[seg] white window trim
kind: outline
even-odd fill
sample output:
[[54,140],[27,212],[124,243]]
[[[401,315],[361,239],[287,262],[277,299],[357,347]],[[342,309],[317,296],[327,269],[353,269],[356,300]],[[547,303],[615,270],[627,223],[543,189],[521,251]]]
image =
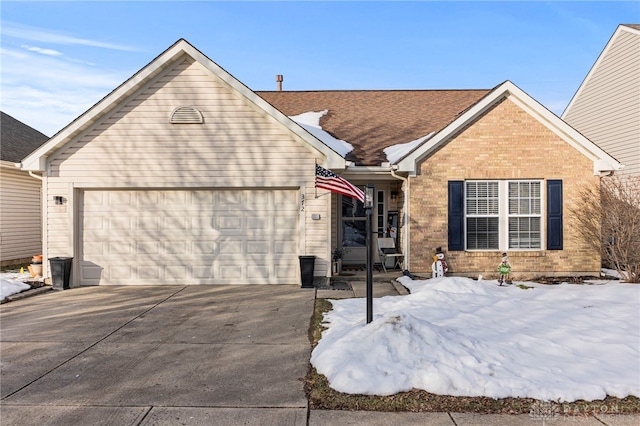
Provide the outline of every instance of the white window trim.
[[[489,252],[496,251],[507,252],[505,251],[516,252],[543,251],[546,244],[545,205],[545,199],[544,180],[540,179],[516,179],[502,180],[480,179],[474,179],[472,180],[465,180],[464,187],[464,204],[463,208],[464,214],[464,229],[465,251],[472,252]],[[495,215],[467,215],[467,183],[472,183],[475,182],[498,182],[499,216],[499,243],[497,249],[468,249],[467,217],[495,217]],[[508,223],[509,217],[531,217],[539,215],[509,215],[508,205],[509,201],[508,192],[508,186],[510,182],[538,182],[540,185],[540,248],[509,248],[509,234]]]

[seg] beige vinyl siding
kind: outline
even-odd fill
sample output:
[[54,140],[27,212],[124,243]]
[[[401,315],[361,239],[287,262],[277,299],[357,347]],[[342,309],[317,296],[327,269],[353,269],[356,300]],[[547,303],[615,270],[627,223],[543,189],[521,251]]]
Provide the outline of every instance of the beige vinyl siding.
[[625,165],[622,173],[640,174],[640,35],[623,29],[612,40],[600,59],[596,64],[562,118],[612,156]]
[[0,254],[0,261],[2,265],[7,265],[19,260],[29,259],[34,255],[42,253],[42,225],[40,200],[41,194],[41,181],[28,175],[28,173],[17,169],[12,165],[0,167],[0,233],[1,237]]
[[[196,62],[185,60],[166,69],[151,82],[101,119],[49,160],[47,234],[47,256],[67,256],[77,250],[77,208],[75,199],[83,189],[92,188],[174,189],[179,188],[226,189],[279,188],[305,192],[304,212],[300,214],[300,227],[306,226],[306,232],[300,232],[299,254],[317,255],[316,275],[325,275],[328,270],[328,205],[330,197],[314,197],[315,154],[274,119],[232,90],[223,82]],[[204,124],[170,124],[170,114],[177,106],[192,106],[203,112]],[[53,206],[54,194],[70,198],[65,206]],[[321,214],[321,221],[311,220],[311,214]]]

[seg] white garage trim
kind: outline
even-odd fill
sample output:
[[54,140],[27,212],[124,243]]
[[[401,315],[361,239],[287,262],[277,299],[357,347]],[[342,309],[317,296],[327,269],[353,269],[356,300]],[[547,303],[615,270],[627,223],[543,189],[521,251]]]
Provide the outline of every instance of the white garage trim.
[[299,284],[298,250],[299,244],[299,189],[161,189],[155,190],[85,189],[78,192],[78,280],[80,285],[237,284]]

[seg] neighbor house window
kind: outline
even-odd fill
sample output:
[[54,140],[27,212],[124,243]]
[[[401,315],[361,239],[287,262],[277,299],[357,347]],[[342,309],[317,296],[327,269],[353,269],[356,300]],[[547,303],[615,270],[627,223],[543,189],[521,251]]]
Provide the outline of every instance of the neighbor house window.
[[541,181],[466,181],[465,186],[464,199],[466,250],[501,250],[524,249],[541,249],[542,240],[541,235],[542,218],[541,213],[542,198],[541,191]]

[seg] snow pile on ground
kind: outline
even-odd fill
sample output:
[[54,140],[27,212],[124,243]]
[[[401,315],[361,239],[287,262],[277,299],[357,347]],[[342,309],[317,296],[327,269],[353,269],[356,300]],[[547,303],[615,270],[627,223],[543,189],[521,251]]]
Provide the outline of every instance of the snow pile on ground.
[[17,273],[0,273],[0,300],[3,300],[7,297],[21,292],[27,290],[31,288],[31,286],[23,282],[30,278],[30,273],[24,273],[23,274]]
[[402,276],[397,280],[410,289],[411,295],[374,299],[372,323],[366,325],[366,299],[332,300],[333,310],[325,315],[326,329],[311,356],[312,365],[329,379],[331,387],[338,391],[355,394],[388,395],[417,388],[436,394],[458,396],[525,397],[562,402],[602,399],[608,395],[619,397],[640,395],[640,285],[609,283],[605,285],[545,285],[525,282],[503,287],[498,286],[496,281],[475,281],[467,278],[447,277],[418,281]]

